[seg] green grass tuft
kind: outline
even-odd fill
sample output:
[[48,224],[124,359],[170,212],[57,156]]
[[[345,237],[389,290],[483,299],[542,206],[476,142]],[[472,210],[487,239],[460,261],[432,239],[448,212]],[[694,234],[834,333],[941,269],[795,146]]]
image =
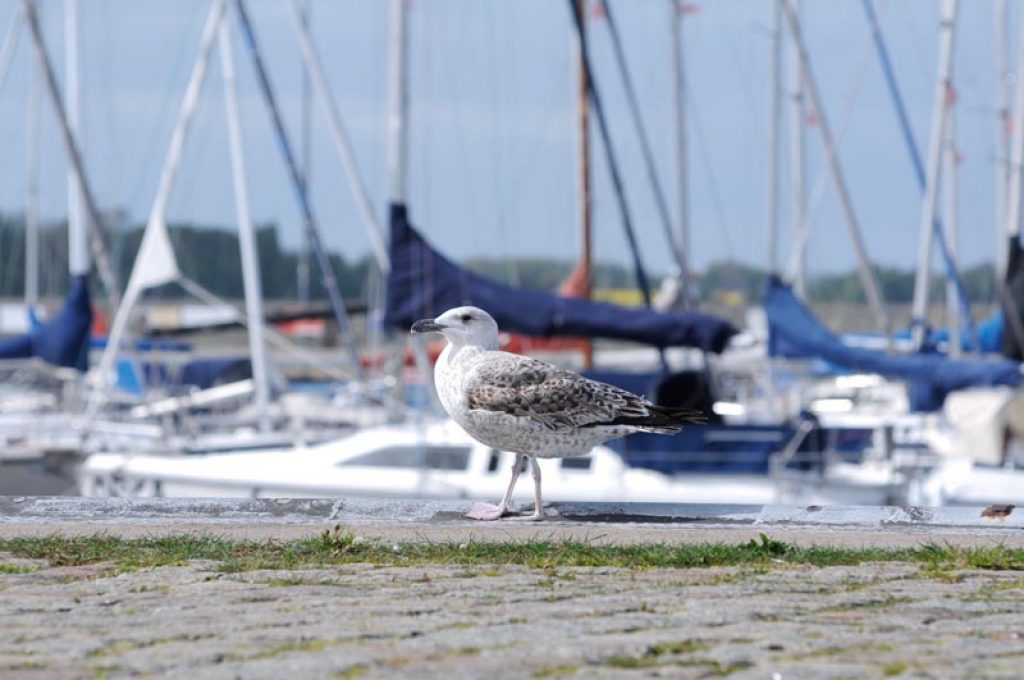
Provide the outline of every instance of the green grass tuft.
[[512,564],[542,569],[557,577],[556,569],[567,567],[613,567],[630,569],[738,566],[767,570],[789,565],[834,566],[856,565],[867,562],[906,562],[919,564],[923,577],[952,578],[958,570],[1024,570],[1024,549],[1002,546],[966,548],[935,544],[912,548],[839,548],[823,546],[800,547],[766,537],[738,544],[717,543],[622,545],[600,545],[578,541],[524,541],[449,543],[412,543],[396,546],[359,539],[337,527],[318,536],[290,541],[236,541],[203,535],[169,535],[156,538],[124,539],[102,534],[73,537],[54,535],[46,537],[0,539],[0,551],[12,556],[46,560],[52,566],[75,566],[102,562],[112,564],[111,573],[185,564],[195,559],[213,562],[221,572],[239,572],[260,569],[290,569],[358,563],[404,566],[444,564],[487,568],[465,574],[493,575],[493,567]]

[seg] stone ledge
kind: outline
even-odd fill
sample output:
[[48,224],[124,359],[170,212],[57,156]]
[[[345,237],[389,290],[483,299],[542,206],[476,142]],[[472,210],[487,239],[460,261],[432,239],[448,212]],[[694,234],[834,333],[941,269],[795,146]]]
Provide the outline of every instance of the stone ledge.
[[[462,518],[468,501],[352,498],[346,499],[100,498],[56,497],[0,497],[0,525],[14,523],[180,522],[190,524],[306,525],[339,522],[348,525],[482,525]],[[947,528],[975,531],[1019,532],[1024,536],[1024,509],[1016,511],[1009,505],[997,512],[981,507],[815,506],[579,502],[549,504],[552,518],[541,526],[550,524],[598,527],[624,524],[639,525],[683,525],[849,529],[896,530],[903,528]]]

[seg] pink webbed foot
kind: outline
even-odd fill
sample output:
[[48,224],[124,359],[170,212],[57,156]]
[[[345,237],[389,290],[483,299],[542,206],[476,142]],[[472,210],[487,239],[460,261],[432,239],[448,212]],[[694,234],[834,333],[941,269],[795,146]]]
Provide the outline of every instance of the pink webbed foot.
[[475,502],[465,516],[466,518],[484,521],[492,521],[497,520],[510,513],[507,507],[480,502]]
[[544,520],[546,516],[542,508],[538,508],[535,512],[529,515],[519,515],[506,517],[510,520],[538,522]]

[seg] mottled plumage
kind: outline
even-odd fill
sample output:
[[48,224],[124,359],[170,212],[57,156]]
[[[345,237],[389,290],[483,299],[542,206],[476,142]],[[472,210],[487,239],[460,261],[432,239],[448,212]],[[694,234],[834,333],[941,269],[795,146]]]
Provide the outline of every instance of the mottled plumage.
[[[519,454],[509,490],[501,506],[493,506],[501,517],[506,511],[523,455],[531,457],[538,501],[534,519],[543,516],[540,504],[540,471],[533,459],[585,455],[594,447],[610,439],[639,431],[667,434],[678,432],[684,423],[704,420],[701,413],[690,409],[659,406],[629,392],[538,360],[497,350],[497,325],[485,311],[472,307],[451,309],[435,320],[425,320],[413,325],[413,332],[440,331],[450,340],[435,366],[435,383],[440,400],[450,416],[474,438],[491,447]],[[497,517],[473,515],[491,520]]]
[[668,434],[678,432],[684,422],[700,417],[700,413],[689,409],[671,409],[657,406],[638,396],[614,386],[595,381],[535,359],[498,351],[486,351],[470,355],[461,383],[468,409],[506,414],[534,421],[553,433],[577,435],[579,429],[613,428],[617,430],[627,427]]

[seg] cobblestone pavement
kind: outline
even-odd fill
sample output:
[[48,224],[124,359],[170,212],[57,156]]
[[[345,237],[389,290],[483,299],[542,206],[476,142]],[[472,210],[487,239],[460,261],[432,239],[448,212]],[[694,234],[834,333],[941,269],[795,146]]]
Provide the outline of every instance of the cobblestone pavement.
[[972,571],[924,575],[918,565],[889,563],[827,568],[781,566],[772,569],[730,568],[635,571],[603,568],[380,567],[360,565],[293,571],[218,572],[215,564],[201,563],[109,575],[109,565],[57,568],[0,555],[0,632],[0,677],[54,679],[149,675],[196,678],[561,678],[707,678],[1019,677],[1024,666],[1024,575],[1018,572]]

